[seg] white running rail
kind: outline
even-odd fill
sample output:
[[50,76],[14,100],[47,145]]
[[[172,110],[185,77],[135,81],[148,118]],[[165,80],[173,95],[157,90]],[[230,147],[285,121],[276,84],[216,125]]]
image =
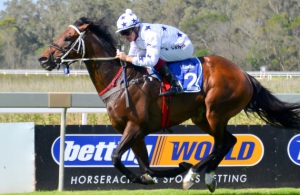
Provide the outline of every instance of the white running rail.
[[[41,69],[0,69],[0,75],[43,75],[47,76],[52,75],[64,75],[64,72],[62,68],[60,70],[56,70],[48,71]],[[255,77],[264,78],[270,80],[274,77],[284,77],[288,79],[290,79],[294,77],[300,77],[300,72],[284,71],[247,71],[247,73]],[[88,71],[84,69],[80,70],[74,70],[70,69],[70,75],[88,75]]]

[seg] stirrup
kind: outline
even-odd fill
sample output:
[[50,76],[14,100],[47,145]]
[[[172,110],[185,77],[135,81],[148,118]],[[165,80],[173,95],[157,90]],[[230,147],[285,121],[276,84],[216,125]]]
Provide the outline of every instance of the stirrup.
[[175,95],[179,94],[183,92],[183,90],[181,86],[170,86],[172,87],[168,90],[170,91],[162,92],[158,95],[160,96]]

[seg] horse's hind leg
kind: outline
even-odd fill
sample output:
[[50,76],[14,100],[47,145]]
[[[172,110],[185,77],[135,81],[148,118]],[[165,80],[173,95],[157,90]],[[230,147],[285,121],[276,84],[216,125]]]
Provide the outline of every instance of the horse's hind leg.
[[[216,170],[218,166],[223,159],[226,155],[233,147],[236,143],[237,141],[236,137],[231,134],[226,130],[225,129],[225,133],[223,141],[219,144],[217,146],[214,150],[211,155],[215,156],[212,158],[208,164],[206,169],[206,173],[209,173]],[[195,170],[198,171],[198,167],[195,167]]]
[[216,184],[214,177],[214,173],[217,168],[219,164],[232,147],[236,144],[236,138],[232,135],[226,130],[227,121],[221,121],[216,119],[216,115],[206,115],[207,118],[203,117],[201,121],[197,120],[197,118],[192,119],[195,124],[202,130],[208,133],[214,137],[215,144],[215,148],[213,152],[207,157],[202,161],[193,166],[189,171],[185,177],[183,183],[183,188],[186,189],[190,188],[194,184],[194,180],[199,172],[203,169],[206,168],[205,182],[212,193],[215,190]]
[[[215,171],[220,163],[233,146],[235,145],[237,141],[236,137],[235,137],[227,131],[225,129],[224,134],[225,134],[223,139],[221,143],[215,144],[215,148],[213,152],[210,155],[210,159],[206,167],[205,182],[211,192],[214,192],[216,185],[216,181],[214,178]],[[201,167],[196,165],[194,170],[197,172],[201,171]],[[215,138],[215,143],[217,142]]]

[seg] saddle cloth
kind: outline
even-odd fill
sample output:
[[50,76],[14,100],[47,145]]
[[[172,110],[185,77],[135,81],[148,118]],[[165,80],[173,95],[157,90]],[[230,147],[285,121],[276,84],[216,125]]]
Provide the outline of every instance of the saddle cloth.
[[[201,91],[203,78],[202,67],[200,60],[196,57],[193,58],[190,58],[182,61],[170,62],[167,63],[170,70],[171,70],[182,86],[185,93],[196,92],[197,92]],[[163,80],[165,83],[165,79],[162,79],[158,72],[153,68],[152,69],[152,70],[160,80]]]

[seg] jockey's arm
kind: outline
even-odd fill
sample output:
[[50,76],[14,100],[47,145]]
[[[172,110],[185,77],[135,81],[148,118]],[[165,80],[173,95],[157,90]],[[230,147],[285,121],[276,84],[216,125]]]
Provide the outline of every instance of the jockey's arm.
[[131,63],[132,63],[133,59],[133,57],[137,55],[139,50],[138,46],[134,43],[136,42],[131,42],[130,45],[130,47],[128,55],[124,54],[126,53],[121,51],[117,52],[116,58],[118,58],[123,61],[125,61]]
[[144,37],[144,45],[146,45],[145,53],[141,56],[139,56],[133,57],[132,61],[134,61],[132,63],[137,66],[141,66],[154,67],[157,63],[159,59],[161,47],[161,37],[157,32],[151,31],[146,31]]
[[146,46],[147,44],[144,56],[134,55],[136,56],[127,55],[123,52],[118,52],[116,57],[121,59],[121,60],[129,62],[137,66],[143,66],[152,67],[156,65],[159,59],[160,50],[161,44],[161,38],[157,33],[153,32],[154,33],[149,33],[146,38],[145,42]]

